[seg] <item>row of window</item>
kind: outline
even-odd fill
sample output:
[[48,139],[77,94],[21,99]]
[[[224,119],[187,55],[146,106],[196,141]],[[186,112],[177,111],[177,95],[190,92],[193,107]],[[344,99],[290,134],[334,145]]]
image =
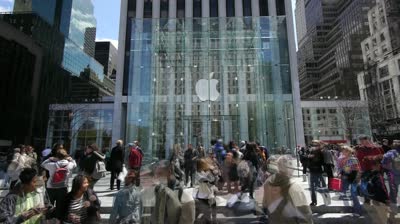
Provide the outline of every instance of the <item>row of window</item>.
[[[210,17],[220,17],[218,8],[219,4],[218,0],[193,0],[193,17],[202,17],[202,1],[209,1],[210,12],[209,10]],[[169,0],[160,0],[160,18],[169,18]],[[185,0],[176,0],[176,18],[185,18]],[[244,17],[252,16],[252,0],[242,0],[242,13]],[[144,18],[152,18],[153,0],[140,0],[144,2],[144,12],[143,14]],[[235,17],[235,0],[226,0],[226,17]],[[268,0],[259,0],[259,12],[260,16],[269,16]],[[138,0],[132,0],[128,2],[128,17],[135,17],[136,13],[136,5]],[[285,15],[285,0],[276,0],[276,5],[277,15]]]

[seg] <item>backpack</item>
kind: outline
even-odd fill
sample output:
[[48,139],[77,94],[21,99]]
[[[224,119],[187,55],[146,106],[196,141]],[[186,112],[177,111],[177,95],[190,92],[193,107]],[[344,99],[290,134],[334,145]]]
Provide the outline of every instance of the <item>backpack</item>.
[[61,167],[57,164],[59,163],[55,163],[56,165],[56,169],[54,174],[53,175],[51,185],[52,183],[53,187],[63,187],[65,184],[65,180],[67,179],[68,175],[68,169],[65,167],[69,166],[67,165],[63,167]]
[[[159,224],[165,224],[165,216],[169,222],[167,223],[185,224],[189,224],[194,223],[195,217],[195,212],[194,201],[188,202],[182,202],[183,189],[179,188],[175,191],[163,185],[159,185],[155,187],[156,202],[154,210],[153,217],[154,223]],[[166,198],[160,198],[164,196]]]
[[251,161],[243,160],[238,164],[237,170],[240,181],[241,180],[248,178],[253,177],[253,172],[254,174],[255,169]]
[[102,178],[106,176],[106,166],[104,162],[105,161],[97,160],[94,170],[91,176],[92,178],[97,179],[97,180]]

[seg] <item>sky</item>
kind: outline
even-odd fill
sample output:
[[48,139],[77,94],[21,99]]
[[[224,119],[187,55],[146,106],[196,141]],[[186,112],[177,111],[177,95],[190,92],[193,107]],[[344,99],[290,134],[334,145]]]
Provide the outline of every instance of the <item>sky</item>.
[[[120,0],[92,0],[94,4],[94,13],[97,20],[97,29],[96,40],[111,41],[115,47],[118,48],[119,21],[120,9]],[[12,11],[13,5],[14,0],[0,0],[0,12]],[[292,0],[293,10],[295,7],[295,1],[297,0]]]

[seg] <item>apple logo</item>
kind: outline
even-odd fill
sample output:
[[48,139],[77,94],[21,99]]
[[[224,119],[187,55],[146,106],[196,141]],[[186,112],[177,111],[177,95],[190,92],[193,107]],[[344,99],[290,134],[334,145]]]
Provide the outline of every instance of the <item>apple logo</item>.
[[200,79],[196,84],[195,89],[196,93],[200,100],[201,101],[205,101],[209,100],[212,101],[216,101],[218,98],[220,94],[217,89],[217,85],[219,81],[216,79],[212,79],[214,72],[211,72],[209,76],[210,76],[210,79],[209,80],[205,79]]

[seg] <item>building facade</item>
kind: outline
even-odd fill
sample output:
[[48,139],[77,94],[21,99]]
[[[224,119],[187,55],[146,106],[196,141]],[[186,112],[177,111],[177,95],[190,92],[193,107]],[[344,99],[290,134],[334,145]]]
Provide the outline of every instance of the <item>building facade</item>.
[[225,142],[242,140],[259,141],[271,148],[283,147],[294,148],[296,144],[304,144],[297,77],[293,18],[290,0],[254,0],[250,1],[234,0],[194,0],[140,0],[132,1],[123,0],[121,8],[119,52],[114,113],[113,140],[124,138],[128,141],[139,140],[145,153],[146,162],[169,157],[173,147],[178,144],[186,147],[187,144],[210,146],[211,139],[220,138]]
[[116,77],[117,55],[117,50],[114,45],[110,42],[106,41],[97,41],[95,45],[95,59],[99,62],[104,66],[104,74],[114,81],[115,81]]
[[113,103],[109,101],[105,100],[101,103],[71,104],[51,104],[49,108],[49,118],[46,141],[46,145],[50,146],[56,143],[60,142],[64,143],[72,156],[77,149],[81,149],[90,144],[94,143],[102,150],[106,150],[111,149],[112,145],[111,141],[112,133],[113,107]]
[[[306,0],[304,1],[297,1],[298,5],[304,3],[305,14],[301,9],[304,6],[297,6],[301,8],[296,12],[298,17],[295,20],[303,21],[305,15],[306,29],[306,34],[302,38],[298,39],[298,60],[299,68],[298,68],[301,92],[302,99],[317,99],[321,97],[333,97],[337,96],[341,98],[359,98],[357,79],[357,75],[363,68],[362,51],[359,43],[368,36],[369,32],[367,12],[373,5],[373,0]],[[304,29],[304,25],[300,21],[298,24],[300,30]]]
[[316,101],[301,101],[304,126],[304,132],[307,145],[311,144],[311,140],[322,140],[329,143],[344,143],[353,145],[357,144],[357,140],[360,135],[366,135],[371,136],[371,128],[368,110],[368,103],[365,101],[354,101],[332,100],[320,100]]
[[400,136],[400,44],[398,34],[398,25],[400,21],[400,17],[392,12],[399,9],[396,1],[391,1],[377,0],[375,5],[368,13],[369,27],[371,35],[361,42],[364,64],[364,70],[358,74],[358,83],[362,100],[368,100],[370,105],[370,113],[373,131],[374,135],[378,137],[382,136],[395,138]]
[[[0,60],[7,63],[2,66],[2,71],[7,71],[7,75],[2,78],[3,89],[7,94],[4,102],[8,102],[8,109],[0,110],[2,117],[6,118],[0,135],[0,139],[10,140],[15,144],[23,143],[32,144],[38,148],[45,148],[49,110],[49,104],[54,104],[88,102],[98,102],[105,96],[113,95],[114,83],[103,72],[103,66],[85,51],[85,42],[92,41],[93,55],[94,55],[94,34],[88,35],[85,39],[85,30],[96,26],[93,14],[93,5],[91,1],[81,0],[61,0],[57,1],[37,0],[22,1],[16,0],[14,6],[13,12],[0,12],[0,21],[13,27],[20,32],[7,33],[9,29],[1,29],[0,34],[10,46],[10,51],[5,51],[1,56]],[[39,47],[42,53],[41,57],[34,59],[40,61],[40,72],[32,80],[32,75],[28,69],[32,60],[29,56],[29,47],[26,43],[33,43]],[[13,126],[27,131],[11,132],[7,124],[14,121]],[[31,40],[24,43],[12,42],[28,36]],[[31,90],[30,95],[20,94],[20,88]],[[19,53],[21,58],[27,57],[27,63],[20,65]],[[22,74],[27,74],[20,84],[16,82]],[[25,108],[18,106],[20,102],[26,104]],[[18,68],[26,68],[24,72]],[[26,46],[28,50],[22,50]],[[14,35],[11,39],[10,34]],[[29,115],[26,111],[30,111]]]

